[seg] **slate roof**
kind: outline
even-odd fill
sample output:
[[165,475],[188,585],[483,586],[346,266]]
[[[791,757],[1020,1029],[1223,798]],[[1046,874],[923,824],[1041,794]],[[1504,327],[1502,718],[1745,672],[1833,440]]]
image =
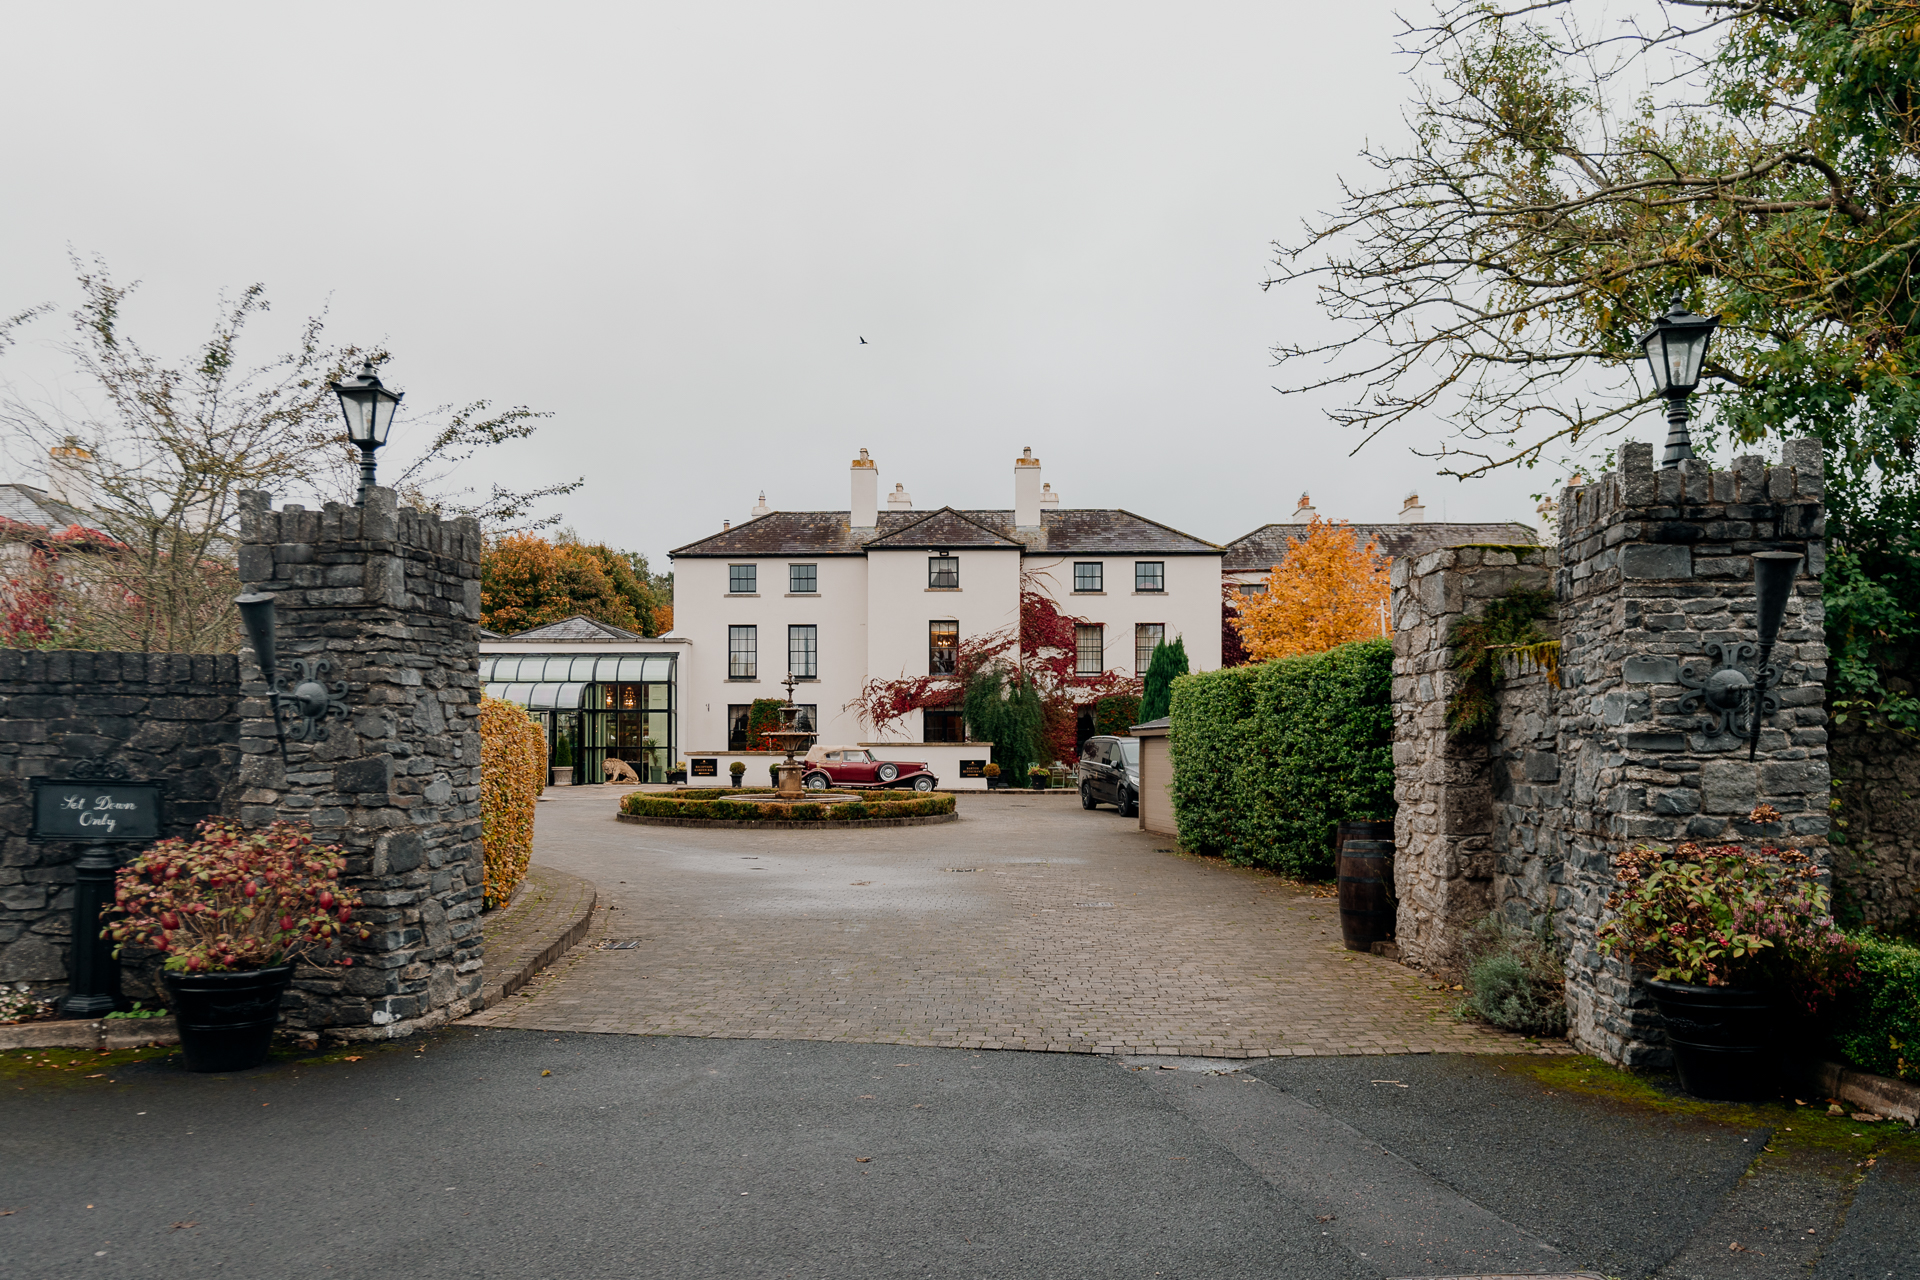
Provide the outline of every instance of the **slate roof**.
[[[1538,543],[1538,533],[1530,526],[1516,522],[1482,523],[1414,523],[1349,524],[1344,527],[1352,530],[1363,545],[1370,536],[1380,551],[1395,558],[1421,554],[1441,547],[1466,544],[1520,545]],[[1271,523],[1227,544],[1222,572],[1266,572],[1284,559],[1293,542],[1305,535],[1308,525],[1301,523]]]
[[89,529],[104,532],[103,528],[90,513],[54,499],[44,490],[22,483],[0,483],[0,518],[54,531],[63,530],[76,524]]
[[[961,510],[943,507],[932,512],[880,511],[875,533],[857,538],[850,524],[850,511],[774,512],[669,552],[670,557],[754,558],[759,557],[817,557],[859,555],[872,548],[1023,546],[1030,553],[1085,554],[1219,555],[1223,548],[1122,509],[1068,509],[1043,511],[1040,529],[1016,530],[1011,510]],[[970,540],[943,541],[926,535],[937,530]],[[913,527],[936,518],[940,521],[929,529],[909,532]]]
[[505,638],[517,642],[527,641],[548,642],[576,642],[641,641],[648,638],[639,633],[599,621],[580,613],[561,620],[522,631]]

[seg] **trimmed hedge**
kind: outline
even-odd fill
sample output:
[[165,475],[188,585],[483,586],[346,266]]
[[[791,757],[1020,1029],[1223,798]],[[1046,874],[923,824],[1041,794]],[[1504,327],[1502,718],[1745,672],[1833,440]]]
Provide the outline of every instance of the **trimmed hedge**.
[[945,793],[899,793],[900,799],[859,798],[839,803],[744,802],[729,798],[705,799],[655,793],[633,792],[621,799],[621,811],[634,816],[740,821],[850,821],[943,815],[955,812],[955,797]]
[[536,804],[547,783],[547,751],[544,727],[517,704],[483,696],[479,719],[481,779],[480,810],[484,873],[483,905],[488,911],[506,903],[526,873],[530,860]]
[[1328,878],[1334,871],[1332,844],[1335,825],[1344,820],[1387,820],[1394,816],[1390,641],[1374,640],[1344,645],[1324,653],[1183,676],[1173,682],[1169,742],[1174,772],[1172,795],[1181,845],[1187,849],[1306,878]]
[[1841,1016],[1842,1031],[1835,1037],[1838,1049],[1851,1064],[1872,1073],[1912,1082],[1920,1082],[1920,947],[1870,934],[1854,935],[1861,946],[1856,960],[1860,977]]

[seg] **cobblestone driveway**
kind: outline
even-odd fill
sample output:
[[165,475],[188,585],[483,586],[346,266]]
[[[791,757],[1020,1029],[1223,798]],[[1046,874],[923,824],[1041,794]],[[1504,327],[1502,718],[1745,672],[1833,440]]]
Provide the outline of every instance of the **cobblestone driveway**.
[[960,823],[865,832],[696,831],[616,822],[614,789],[574,788],[539,806],[535,860],[596,881],[602,902],[587,940],[517,996],[468,1020],[476,1024],[546,1030],[847,1041],[957,1047],[1241,1057],[1402,1052],[1512,1052],[1529,1047],[1517,1038],[1454,1020],[1448,997],[1399,964],[1341,949],[1335,905],[1262,875],[1182,857],[1109,810],[1083,812],[1076,802],[1008,794],[962,800]]

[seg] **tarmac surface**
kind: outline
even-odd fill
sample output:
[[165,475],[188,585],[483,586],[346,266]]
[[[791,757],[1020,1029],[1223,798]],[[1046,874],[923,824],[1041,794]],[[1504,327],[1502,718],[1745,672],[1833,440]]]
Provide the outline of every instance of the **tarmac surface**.
[[99,1071],[0,1059],[0,1277],[348,1277],[715,1277],[1354,1278],[1515,1274],[1883,1280],[1920,1269],[1920,1149],[1904,1127],[1827,1120],[1821,1107],[1749,1109],[1665,1101],[1584,1058],[1465,1055],[1314,1057],[1233,1063],[806,1042],[564,1034],[456,1026],[429,1037],[274,1064],[228,1077],[187,1075],[173,1054]]

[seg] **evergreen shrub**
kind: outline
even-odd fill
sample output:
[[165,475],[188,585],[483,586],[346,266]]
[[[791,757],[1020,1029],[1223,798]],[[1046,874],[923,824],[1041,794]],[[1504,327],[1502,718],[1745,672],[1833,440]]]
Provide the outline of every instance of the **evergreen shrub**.
[[525,874],[530,860],[536,804],[547,782],[546,736],[540,723],[517,704],[483,696],[479,720],[481,779],[480,812],[484,870],[483,906],[490,910],[507,902]]
[[1097,735],[1129,736],[1132,724],[1141,723],[1140,716],[1141,698],[1128,694],[1116,694],[1098,699],[1095,704],[1094,730]]
[[[863,795],[839,803],[817,802],[782,803],[748,802],[732,798],[743,793],[730,791],[710,800],[684,791],[673,794],[632,792],[621,799],[621,812],[636,816],[686,818],[732,821],[845,821],[942,815],[955,812],[955,798],[950,793],[883,793]],[[765,789],[747,789],[743,794],[766,794]]]
[[1143,694],[1139,711],[1140,719],[1135,723],[1146,723],[1169,715],[1172,682],[1177,678],[1188,673],[1189,661],[1184,645],[1183,637],[1177,635],[1171,643],[1163,641],[1155,647],[1143,680]]
[[1837,1045],[1844,1057],[1853,1065],[1872,1073],[1920,1083],[1920,947],[1869,933],[1854,935],[1860,947],[1854,959],[1859,976],[1842,1011]]
[[1328,878],[1333,872],[1332,840],[1336,823],[1347,820],[1387,820],[1394,817],[1390,640],[1371,640],[1340,646],[1324,653],[1178,677],[1173,684],[1169,741],[1174,773],[1172,792],[1180,842],[1187,849],[1306,878]]

